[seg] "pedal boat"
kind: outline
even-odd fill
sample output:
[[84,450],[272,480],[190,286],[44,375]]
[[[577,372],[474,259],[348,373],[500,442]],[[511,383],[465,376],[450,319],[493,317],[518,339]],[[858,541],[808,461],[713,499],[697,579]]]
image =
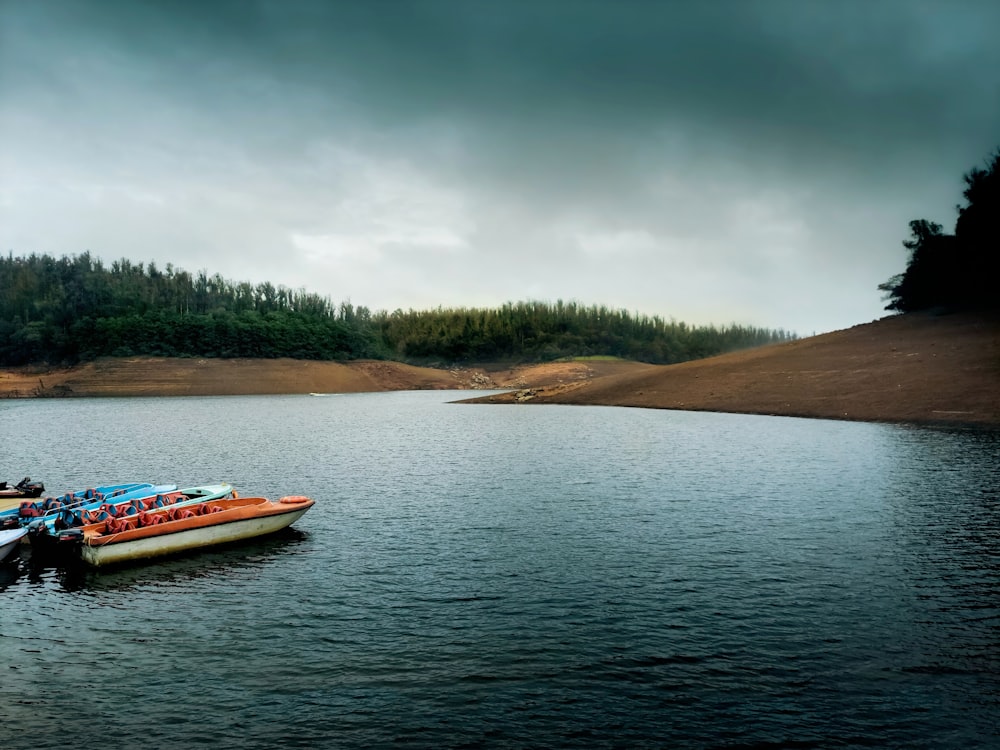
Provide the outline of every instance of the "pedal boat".
[[18,526],[27,526],[32,522],[38,520],[53,521],[63,509],[89,508],[95,507],[112,498],[136,490],[148,489],[154,486],[150,483],[129,483],[124,484],[101,486],[72,492],[56,497],[49,497],[35,501],[27,500],[21,501],[18,507],[0,511],[0,528],[14,528]]
[[80,560],[94,567],[138,561],[255,538],[279,531],[291,525],[316,503],[306,496],[285,496],[276,501],[261,497],[236,498],[208,501],[187,506],[169,507],[146,511],[136,516],[112,519],[60,532],[60,541],[76,541]]
[[158,508],[187,506],[228,497],[235,494],[231,485],[222,483],[190,487],[178,490],[176,485],[160,485],[119,496],[94,508],[78,508],[61,511],[52,523],[34,522],[28,526],[30,534],[29,539],[34,549],[40,554],[63,554],[71,545],[60,542],[62,530],[82,527],[111,519],[133,516]]

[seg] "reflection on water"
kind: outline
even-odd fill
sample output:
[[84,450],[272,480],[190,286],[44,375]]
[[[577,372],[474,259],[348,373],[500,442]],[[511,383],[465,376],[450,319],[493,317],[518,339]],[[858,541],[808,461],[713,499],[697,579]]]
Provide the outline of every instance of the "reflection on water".
[[173,584],[181,580],[232,575],[243,569],[263,566],[282,554],[295,554],[295,548],[307,538],[308,534],[295,528],[287,528],[265,538],[243,541],[199,551],[191,551],[167,557],[95,569],[66,554],[35,555],[29,545],[23,545],[23,549],[0,566],[0,592],[22,577],[30,584],[46,586],[55,581],[65,591],[89,590],[95,592],[138,585]]
[[[92,476],[195,484],[229,480],[244,494],[313,496],[318,505],[281,536],[126,568],[92,571],[34,561],[28,553],[0,568],[0,653],[11,677],[1,687],[11,748],[67,747],[81,695],[87,695],[88,744],[159,747],[580,746],[779,746],[980,747],[995,744],[1000,714],[1000,570],[995,549],[1000,533],[1000,434],[791,419],[619,409],[448,405],[453,393],[397,393],[318,398],[141,399],[14,403],[0,431],[9,460],[54,488],[84,486]],[[98,441],[80,439],[94,423],[116,425]],[[27,420],[38,430],[14,435],[11,425]]]

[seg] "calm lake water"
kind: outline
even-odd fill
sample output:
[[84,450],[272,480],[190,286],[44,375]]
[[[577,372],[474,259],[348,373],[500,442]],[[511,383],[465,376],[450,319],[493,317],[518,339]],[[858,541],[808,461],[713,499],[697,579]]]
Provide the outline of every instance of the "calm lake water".
[[324,396],[0,401],[0,479],[40,478],[51,492],[136,480],[190,485],[229,481],[244,495],[307,494],[318,504],[287,532],[267,540],[134,567],[97,572],[55,567],[30,558],[30,547],[0,569],[0,746],[11,749],[69,747],[229,748],[346,747],[981,747],[1000,744],[1000,434],[798,419],[592,407],[464,405],[446,403],[469,393],[422,392]]

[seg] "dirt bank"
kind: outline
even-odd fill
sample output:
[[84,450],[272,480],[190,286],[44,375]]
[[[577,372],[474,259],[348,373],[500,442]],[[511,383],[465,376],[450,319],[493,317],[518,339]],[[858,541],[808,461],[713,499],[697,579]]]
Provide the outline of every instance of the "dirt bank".
[[278,359],[273,360],[166,358],[108,358],[67,369],[31,367],[0,371],[0,398],[131,396],[193,396],[373,392],[399,390],[490,389],[513,389],[572,383],[605,375],[643,370],[651,366],[633,362],[613,361],[578,361],[525,366],[493,365],[444,369],[417,367],[395,362],[377,361],[358,361],[342,363]]
[[489,398],[492,402],[583,404],[750,413],[868,421],[1000,426],[1000,319],[994,316],[909,314],[793,342],[724,355],[700,361],[659,367],[581,382],[528,389]]
[[70,369],[25,368],[0,372],[0,397],[225,395],[354,392],[431,389],[510,389],[509,393],[487,397],[491,402],[589,404],[769,414],[871,421],[1000,426],[1000,319],[991,316],[910,314],[797,341],[673,366],[594,360],[527,366],[492,365],[447,369],[422,368],[391,362],[369,361],[341,363],[288,360],[238,360],[138,358],[106,359]]

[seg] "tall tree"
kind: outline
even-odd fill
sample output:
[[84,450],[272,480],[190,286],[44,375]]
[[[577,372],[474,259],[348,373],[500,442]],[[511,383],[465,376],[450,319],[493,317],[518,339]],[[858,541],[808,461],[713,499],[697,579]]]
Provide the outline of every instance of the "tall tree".
[[1000,271],[1000,148],[988,161],[985,169],[974,168],[963,177],[967,188],[962,192],[968,204],[958,207],[959,216],[956,223],[955,234],[966,276],[970,305],[977,307],[1000,307],[1000,290],[998,286]]
[[998,266],[1000,262],[1000,149],[987,162],[985,168],[974,168],[964,176],[966,205],[957,207],[958,213],[954,235],[943,234],[941,225],[922,219],[910,222],[911,239],[902,243],[910,252],[906,270],[878,286],[888,301],[885,309],[906,312],[941,307],[952,309],[1000,309],[1000,298]]

